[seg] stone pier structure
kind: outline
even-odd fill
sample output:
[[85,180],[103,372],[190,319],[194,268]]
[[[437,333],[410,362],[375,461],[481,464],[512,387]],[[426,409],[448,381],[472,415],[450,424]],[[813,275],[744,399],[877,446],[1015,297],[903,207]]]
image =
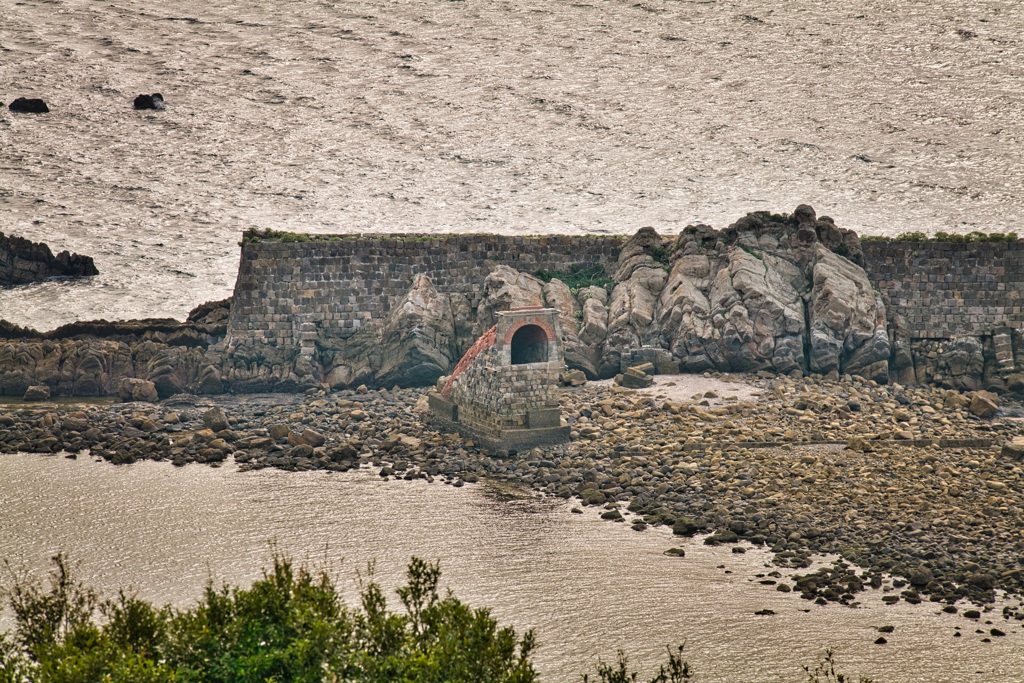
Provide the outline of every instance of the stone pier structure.
[[498,313],[498,322],[476,341],[460,361],[441,389],[428,394],[431,417],[446,429],[466,432],[491,451],[519,451],[537,446],[563,443],[569,441],[569,427],[562,424],[558,400],[559,392],[558,375],[565,367],[561,350],[558,311],[550,308],[524,307]]

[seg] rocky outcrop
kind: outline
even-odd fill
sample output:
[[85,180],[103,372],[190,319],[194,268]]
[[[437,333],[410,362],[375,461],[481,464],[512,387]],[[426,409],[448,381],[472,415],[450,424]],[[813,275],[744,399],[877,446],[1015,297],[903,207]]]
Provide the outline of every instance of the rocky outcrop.
[[583,317],[583,308],[568,286],[559,279],[553,279],[544,285],[543,292],[545,305],[558,310],[561,335],[561,346],[565,363],[570,369],[583,371],[588,379],[596,379],[598,375],[598,368],[600,357],[600,344],[586,344],[581,338],[581,321]]
[[712,337],[704,340],[704,347],[717,368],[741,371],[773,369],[785,374],[800,369],[803,364],[803,346],[801,340],[805,322],[801,297],[794,284],[799,278],[799,270],[789,261],[770,254],[756,254],[734,246],[728,249],[728,263],[717,272],[710,291]]
[[165,102],[160,92],[151,94],[141,94],[136,96],[133,101],[133,108],[137,110],[163,110],[165,107]]
[[874,292],[864,270],[850,261],[829,251],[820,244],[816,246],[809,305],[810,369],[817,374],[846,373],[884,380],[888,379],[888,366],[891,349],[887,328],[885,310],[880,295]]
[[[139,380],[152,385],[158,398],[196,389],[207,348],[224,338],[227,303],[219,301],[219,305],[207,305],[205,315],[223,321],[215,324],[166,320],[149,320],[122,322],[95,321],[74,323],[46,333],[18,327],[0,320],[0,395],[21,396],[29,386],[47,386],[54,396],[119,396],[127,380]],[[149,400],[154,397],[147,391],[144,399],[135,398],[131,400]],[[137,388],[132,390],[134,395],[142,395]]]
[[381,364],[375,374],[382,385],[429,386],[434,384],[441,375],[446,374],[458,358],[454,357],[455,339],[455,326],[451,303],[447,297],[438,293],[429,277],[420,274],[416,279],[410,291],[391,311],[381,329]]
[[496,324],[496,316],[498,312],[526,306],[544,306],[544,282],[533,276],[500,264],[484,280],[484,297],[477,308],[477,329],[481,332]]
[[601,358],[600,377],[612,377],[620,371],[620,361],[623,350],[645,346],[655,333],[651,326],[654,320],[657,300],[667,280],[665,249],[661,237],[651,228],[643,228],[622,247],[617,268],[613,278],[617,284],[612,291],[608,312],[607,335]]
[[[861,267],[844,254],[861,254],[855,234],[837,228],[828,218],[816,219],[811,208],[802,206],[791,216],[752,214],[720,232],[703,225],[687,227],[670,248],[668,278],[658,293],[652,321],[643,327],[649,305],[647,297],[639,296],[640,324],[624,325],[620,322],[627,306],[622,305],[610,315],[617,334],[610,333],[604,362],[614,362],[614,345],[622,352],[640,345],[655,346],[670,352],[683,371],[769,371],[782,374],[827,374],[850,373],[886,380],[891,347],[884,306]],[[624,247],[618,273],[636,273],[641,261]],[[654,254],[665,250],[651,234],[645,236],[650,268]],[[657,279],[647,279],[649,289],[657,288]]]
[[0,231],[0,286],[24,284],[40,281],[53,277],[79,277],[98,275],[93,258],[63,251],[54,256],[46,244],[38,243],[16,236],[8,236]]

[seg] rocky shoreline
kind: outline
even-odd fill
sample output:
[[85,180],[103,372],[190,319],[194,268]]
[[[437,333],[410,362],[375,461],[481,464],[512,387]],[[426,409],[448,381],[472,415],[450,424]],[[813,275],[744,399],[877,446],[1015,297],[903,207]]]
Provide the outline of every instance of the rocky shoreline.
[[[886,586],[886,601],[937,602],[947,611],[962,609],[961,599],[981,607],[992,604],[1000,591],[1024,596],[1024,543],[1018,534],[1024,523],[1023,448],[1012,444],[1024,431],[1011,406],[986,420],[971,413],[972,396],[949,390],[882,385],[851,376],[840,379],[665,375],[649,390],[631,391],[604,382],[565,391],[561,408],[572,428],[573,442],[559,448],[490,455],[459,435],[437,431],[423,419],[424,392],[418,389],[366,390],[203,398],[182,394],[160,403],[10,404],[0,409],[0,451],[92,456],[120,465],[144,459],[217,465],[232,457],[244,470],[272,467],[290,470],[377,468],[383,478],[440,480],[457,486],[485,479],[502,481],[604,509],[604,519],[629,522],[638,532],[652,525],[668,525],[680,536],[710,533],[704,543],[734,544],[743,541],[771,548],[779,568],[806,569],[814,556],[836,554],[845,561],[777,585],[780,591],[797,591],[810,601],[853,604],[860,589]],[[1024,620],[1020,607],[1006,607],[1003,617]],[[716,389],[688,393],[695,383]]]

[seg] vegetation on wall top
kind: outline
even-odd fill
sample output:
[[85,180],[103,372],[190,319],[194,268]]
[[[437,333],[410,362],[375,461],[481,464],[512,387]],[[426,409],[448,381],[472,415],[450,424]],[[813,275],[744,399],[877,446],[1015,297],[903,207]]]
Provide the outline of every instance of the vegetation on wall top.
[[940,231],[931,236],[919,231],[914,231],[893,237],[881,236],[861,236],[861,242],[916,242],[955,243],[1014,242],[1018,240],[1017,232],[1004,233],[984,233],[976,231],[965,234],[948,233]]

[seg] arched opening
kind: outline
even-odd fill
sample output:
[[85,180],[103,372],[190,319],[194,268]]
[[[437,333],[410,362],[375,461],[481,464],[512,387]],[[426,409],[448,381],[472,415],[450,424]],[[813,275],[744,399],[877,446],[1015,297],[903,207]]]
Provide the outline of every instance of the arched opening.
[[548,338],[544,329],[537,325],[530,324],[520,327],[514,334],[510,342],[511,350],[511,361],[512,365],[542,362],[548,362]]

